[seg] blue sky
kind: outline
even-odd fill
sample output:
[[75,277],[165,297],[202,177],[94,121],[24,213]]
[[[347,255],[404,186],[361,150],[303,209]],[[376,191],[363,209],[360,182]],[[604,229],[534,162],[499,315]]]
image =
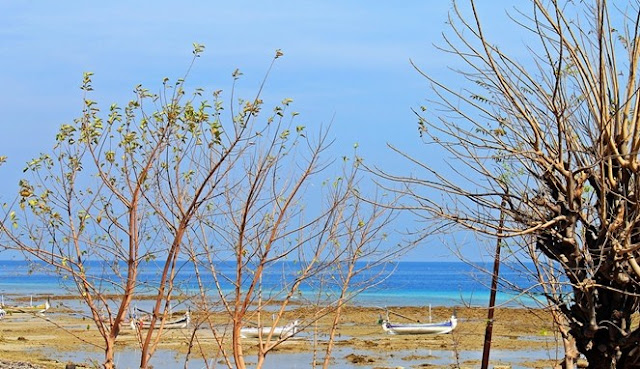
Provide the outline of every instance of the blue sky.
[[[140,83],[151,89],[158,88],[163,77],[175,79],[183,74],[190,61],[193,41],[206,45],[206,51],[193,70],[189,84],[209,89],[228,89],[232,83],[231,73],[236,67],[243,71],[240,94],[246,96],[255,90],[277,48],[286,54],[278,62],[266,87],[266,101],[279,101],[286,97],[294,98],[294,109],[300,113],[300,120],[308,127],[332,124],[332,135],[337,139],[332,151],[337,157],[351,152],[353,144],[357,142],[366,161],[387,168],[401,168],[404,162],[385,148],[388,142],[419,155],[428,155],[417,134],[416,120],[410,109],[421,105],[429,95],[428,85],[410,65],[410,58],[426,72],[451,78],[448,69],[457,62],[452,57],[436,50],[432,44],[440,44],[451,5],[447,0],[390,2],[300,1],[257,2],[241,1],[206,1],[184,2],[155,0],[124,2],[38,2],[32,1],[0,2],[0,128],[0,155],[8,155],[9,161],[2,169],[0,189],[4,202],[12,196],[27,159],[49,150],[58,126],[79,116],[82,106],[80,84],[83,71],[95,72],[93,99],[105,107],[114,102],[123,105],[131,98],[133,87]],[[478,4],[489,31],[499,36],[507,46],[518,43],[520,35],[503,32],[505,11],[513,1],[479,0]],[[454,260],[438,238],[426,242],[407,257],[413,260]],[[459,81],[452,78],[449,83],[456,85]]]

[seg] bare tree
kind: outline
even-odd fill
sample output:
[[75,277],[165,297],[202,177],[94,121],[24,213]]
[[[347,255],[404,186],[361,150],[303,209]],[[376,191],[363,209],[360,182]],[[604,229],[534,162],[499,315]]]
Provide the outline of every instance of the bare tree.
[[[152,304],[147,323],[133,326],[140,345],[140,369],[146,369],[162,338],[183,268],[195,271],[199,294],[191,299],[196,320],[189,339],[191,348],[197,347],[205,358],[209,355],[199,342],[202,325],[208,325],[218,345],[216,358],[223,358],[228,367],[246,368],[241,329],[252,322],[259,327],[257,368],[262,366],[268,353],[291,336],[274,333],[285,322],[292,300],[300,300],[303,288],[324,287],[325,304],[310,316],[300,317],[299,330],[332,313],[324,364],[328,365],[342,307],[359,291],[372,286],[386,270],[380,266],[404,249],[380,247],[386,238],[384,231],[394,215],[386,197],[367,201],[361,188],[361,157],[344,158],[342,171],[333,168],[338,162],[329,152],[328,129],[320,129],[317,136],[310,135],[304,126],[294,124],[297,113],[287,111],[292,99],[284,99],[269,116],[262,118],[262,88],[275,61],[283,54],[278,50],[254,98],[235,102],[235,82],[243,74],[235,70],[229,105],[224,104],[221,91],[214,91],[210,101],[199,88],[188,97],[184,85],[189,73],[172,84],[168,78],[157,95],[138,85],[135,97],[123,111],[114,103],[105,118],[89,96],[92,89],[91,73],[84,74],[84,114],[71,124],[61,125],[52,154],[44,154],[28,163],[26,170],[32,176],[20,182],[19,208],[1,225],[13,248],[52,267],[81,298],[103,339],[105,354],[103,367],[113,369],[116,344],[136,294],[152,295]],[[263,276],[279,270],[283,273],[278,287],[264,285]],[[221,307],[229,332],[221,331],[212,308]],[[139,278],[140,272],[158,271],[156,277],[144,283]],[[205,47],[194,44],[194,62]],[[231,263],[230,272],[220,268],[221,262]],[[187,367],[191,349],[184,362]]]
[[[394,216],[389,207],[382,207],[363,200],[359,188],[361,178],[360,157],[344,158],[344,171],[324,179],[320,174],[331,173],[333,158],[328,152],[327,130],[321,129],[316,139],[302,126],[292,124],[296,113],[285,114],[291,99],[285,99],[265,125],[250,125],[252,147],[239,154],[238,159],[220,185],[220,196],[207,206],[215,211],[202,210],[189,250],[198,277],[201,313],[209,318],[207,322],[228,367],[246,368],[242,328],[252,324],[257,330],[257,368],[262,367],[269,352],[291,337],[290,332],[278,332],[278,328],[297,320],[296,330],[302,330],[319,319],[331,315],[332,324],[327,331],[329,338],[325,356],[328,363],[341,309],[360,290],[373,285],[383,271],[375,273],[373,268],[389,260],[401,250],[379,247],[386,236],[384,230]],[[322,307],[304,316],[291,316],[290,307],[306,300],[303,292],[312,290],[327,296]],[[370,271],[366,278],[353,279],[366,271]]]
[[[141,86],[135,87],[136,98],[128,103],[124,111],[114,103],[105,118],[101,116],[97,103],[88,98],[92,89],[91,73],[85,73],[82,88],[85,92],[83,115],[72,123],[61,125],[52,154],[44,154],[28,163],[26,171],[32,174],[30,178],[20,181],[20,214],[13,210],[2,227],[11,239],[13,247],[50,265],[61,276],[68,279],[86,305],[103,339],[105,353],[104,368],[113,368],[116,341],[129,311],[131,302],[137,293],[150,293],[154,296],[148,329],[140,330],[141,368],[147,367],[160,339],[170,308],[178,271],[177,262],[194,217],[198,215],[201,207],[218,194],[216,188],[230,166],[225,162],[235,160],[232,153],[252,145],[246,136],[248,123],[259,111],[260,93],[252,100],[245,102],[228,127],[223,127],[220,115],[223,108],[218,91],[213,94],[213,103],[208,102],[200,88],[187,98],[184,86],[188,73],[174,84],[165,78],[160,94],[153,94]],[[142,287],[137,274],[152,261],[157,262],[160,272],[150,285]],[[194,44],[194,62],[204,49],[204,45]],[[283,54],[278,51],[273,61]]]
[[[412,194],[416,213],[435,222],[436,226],[453,226],[491,236],[519,238],[523,249],[516,254],[534,261],[565,338],[568,366],[575,360],[573,341],[593,368],[627,368],[640,366],[640,329],[631,325],[631,316],[638,311],[640,299],[639,233],[640,207],[639,201],[640,100],[638,74],[640,50],[640,11],[638,2],[579,1],[530,0],[528,9],[515,12],[512,32],[520,32],[527,41],[528,55],[515,57],[492,43],[487,37],[474,0],[466,13],[455,2],[450,20],[451,32],[445,34],[443,51],[455,55],[463,66],[455,72],[466,85],[462,88],[440,81],[427,72],[421,72],[433,87],[433,100],[416,110],[421,137],[441,148],[446,159],[443,165],[403,153],[423,173],[415,176],[386,175],[407,185],[403,191]],[[505,230],[499,233],[498,212],[502,198],[507,200]]]

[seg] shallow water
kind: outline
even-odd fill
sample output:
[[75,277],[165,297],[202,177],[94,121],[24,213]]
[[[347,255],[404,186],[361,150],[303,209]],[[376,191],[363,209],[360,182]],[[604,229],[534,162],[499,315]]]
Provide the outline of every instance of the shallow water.
[[[392,353],[376,352],[365,350],[359,350],[355,352],[350,348],[335,348],[331,368],[336,369],[361,368],[377,366],[402,367],[412,367],[425,364],[438,365],[447,365],[457,363],[472,365],[479,363],[482,355],[482,351],[460,351],[457,360],[454,351],[440,350],[405,350]],[[531,361],[555,358],[555,351],[539,350],[492,350],[491,355],[491,362],[495,364],[501,363],[511,365],[513,369],[522,369],[531,368],[523,364]],[[312,368],[312,353],[308,352],[300,353],[273,353],[268,355],[264,367],[266,369],[275,369],[288,368],[293,369]],[[172,369],[185,367],[184,355],[168,350],[158,350],[150,362],[155,369]],[[91,360],[101,361],[102,353],[85,351],[65,352],[43,351],[46,355],[64,362],[87,363]],[[138,369],[140,350],[126,349],[116,355],[117,369]],[[374,361],[368,363],[360,364],[354,364],[345,357],[351,354],[361,355]],[[208,368],[203,359],[190,359],[187,368],[192,369]],[[226,367],[212,359],[208,361],[209,368],[221,368]],[[246,361],[249,367],[256,363],[255,357],[247,356]],[[316,360],[321,361],[322,356]]]
[[[437,306],[454,306],[462,304],[486,306],[489,295],[488,285],[490,274],[480,272],[490,266],[485,263],[471,265],[460,262],[409,262],[405,261],[375,267],[368,269],[364,263],[357,264],[364,269],[353,282],[356,287],[360,283],[374,286],[355,297],[353,303],[364,306],[426,306],[430,304]],[[48,271],[42,263],[34,264],[18,260],[0,260],[0,295],[5,295],[8,299],[33,295],[58,295],[65,294],[76,295],[77,291],[69,288],[69,282]],[[297,277],[299,265],[292,262],[282,262],[273,264],[264,274],[262,280],[264,291],[279,291]],[[140,288],[136,291],[142,294],[155,292],[153,286],[161,270],[158,266],[146,263],[139,273]],[[194,273],[190,264],[185,262],[176,280],[176,286],[185,294],[194,293],[198,291]],[[300,285],[300,303],[314,302],[320,290],[324,294],[337,292],[337,290],[317,285],[311,282]],[[513,284],[528,289],[533,283],[526,274],[505,265],[500,275]],[[511,300],[515,295],[504,286],[500,286],[497,298],[498,304],[537,306],[535,300],[523,296],[516,301]],[[110,272],[110,264],[92,260],[86,265],[89,275],[101,278],[105,272]],[[235,271],[235,264],[230,262],[222,262],[215,265],[222,275],[233,275]],[[212,276],[204,276],[204,286],[214,286]],[[222,286],[223,291],[232,291],[233,285],[226,282]],[[282,295],[271,296],[278,300]],[[211,295],[218,297],[214,290]],[[222,282],[227,279],[219,278]],[[117,291],[105,290],[113,293]]]

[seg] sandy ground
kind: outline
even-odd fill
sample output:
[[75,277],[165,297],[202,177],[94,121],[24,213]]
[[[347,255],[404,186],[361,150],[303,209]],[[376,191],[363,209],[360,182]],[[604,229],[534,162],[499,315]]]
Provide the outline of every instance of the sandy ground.
[[[459,325],[452,335],[389,335],[383,332],[378,321],[383,311],[376,308],[346,307],[340,320],[336,342],[336,350],[347,349],[353,353],[348,357],[340,358],[360,367],[385,368],[381,357],[401,356],[408,359],[425,361],[424,367],[436,368],[441,367],[451,368],[450,364],[439,366],[429,364],[429,350],[471,351],[482,351],[486,322],[486,309],[465,308],[457,310]],[[31,362],[45,368],[64,368],[66,363],[56,360],[55,352],[91,350],[99,350],[101,339],[93,321],[65,311],[55,310],[56,302],[44,318],[36,314],[20,313],[9,314],[0,323],[0,359]],[[503,308],[496,311],[492,349],[501,350],[554,350],[556,343],[550,316],[542,310]],[[197,344],[191,347],[195,358],[199,352],[213,353],[219,351],[208,322],[211,322],[223,334],[224,328],[221,324],[226,317],[220,313],[205,317],[194,313],[192,329],[167,330],[162,335],[160,349],[171,350],[183,355],[188,351],[190,338],[197,337]],[[303,339],[297,338],[283,343],[275,349],[277,353],[300,353],[324,349],[326,342],[326,331],[330,324],[328,317],[306,327]],[[412,307],[395,307],[388,310],[416,320],[428,322],[428,309]],[[134,348],[138,345],[135,331],[126,325],[119,338],[118,348]],[[312,316],[311,309],[298,307],[286,312],[285,321]],[[433,321],[446,320],[451,314],[451,308],[433,308],[432,313]],[[554,360],[532,360],[519,366],[538,368],[553,367]],[[255,349],[256,340],[247,339],[243,344],[249,354]],[[479,367],[479,362],[460,362],[462,367]],[[391,315],[394,322],[407,322],[408,320]],[[202,324],[193,337],[193,327]]]

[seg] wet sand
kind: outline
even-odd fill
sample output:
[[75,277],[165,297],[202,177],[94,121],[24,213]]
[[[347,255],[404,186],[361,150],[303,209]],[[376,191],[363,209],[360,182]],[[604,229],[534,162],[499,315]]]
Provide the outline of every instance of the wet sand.
[[[482,351],[486,322],[486,310],[479,308],[457,308],[459,323],[453,334],[441,335],[389,335],[383,332],[378,319],[385,312],[379,308],[357,307],[346,307],[342,315],[336,339],[336,362],[349,363],[347,367],[396,368],[396,364],[390,367],[389,360],[411,363],[420,362],[405,367],[450,368],[456,361],[463,367],[478,367],[478,360],[461,358],[439,365],[430,353],[447,351],[453,359],[461,352],[471,352],[475,354]],[[64,368],[66,364],[63,353],[94,351],[99,355],[101,340],[93,321],[67,311],[59,311],[53,301],[53,308],[43,317],[31,314],[16,313],[8,315],[0,323],[0,359],[7,361],[25,361],[47,368]],[[512,351],[518,355],[526,350],[549,352],[549,357],[554,357],[558,344],[555,337],[550,315],[542,310],[518,308],[501,308],[496,311],[493,335],[492,350]],[[330,322],[328,316],[306,327],[300,335],[280,345],[267,358],[267,362],[276,356],[320,352],[326,347],[326,332]],[[198,314],[193,314],[192,329],[165,330],[159,350],[169,351],[184,359],[194,327],[203,323],[206,317]],[[218,349],[208,325],[203,325],[197,332],[198,343],[191,348],[194,360],[200,357],[199,351],[213,356]],[[406,307],[389,307],[391,311],[422,322],[428,322],[428,308]],[[135,350],[138,346],[136,335],[129,327],[124,326],[117,347],[123,350]],[[555,360],[532,357],[519,357],[517,367],[552,367]],[[313,313],[313,308],[295,307],[286,313],[285,321],[310,317]],[[451,314],[452,308],[432,308],[433,321],[446,320]],[[207,317],[218,328],[222,330],[225,317],[221,312]],[[248,356],[255,352],[256,339],[244,339],[244,346]],[[407,322],[408,320],[392,315],[393,322]],[[503,359],[492,363],[503,365],[513,364]],[[128,367],[136,367],[134,362]]]

